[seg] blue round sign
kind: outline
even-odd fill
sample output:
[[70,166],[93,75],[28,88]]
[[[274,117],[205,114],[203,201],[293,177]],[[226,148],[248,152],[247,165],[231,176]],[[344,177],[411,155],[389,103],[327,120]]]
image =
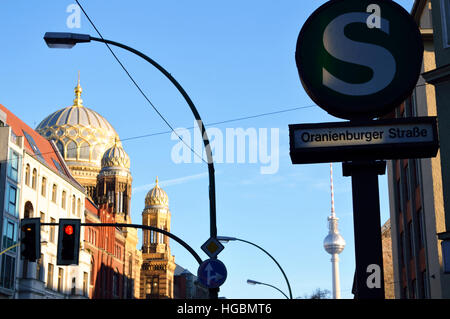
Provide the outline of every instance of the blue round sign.
[[201,264],[198,269],[197,275],[199,280],[202,284],[208,288],[217,288],[221,286],[225,282],[227,275],[227,271],[225,266],[220,260],[214,259],[208,259]]

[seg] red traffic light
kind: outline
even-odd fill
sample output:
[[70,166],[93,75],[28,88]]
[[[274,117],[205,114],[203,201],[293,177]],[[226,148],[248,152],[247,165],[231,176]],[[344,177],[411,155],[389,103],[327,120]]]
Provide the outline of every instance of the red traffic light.
[[72,235],[74,232],[73,226],[71,225],[66,225],[64,229],[65,233],[68,235]]

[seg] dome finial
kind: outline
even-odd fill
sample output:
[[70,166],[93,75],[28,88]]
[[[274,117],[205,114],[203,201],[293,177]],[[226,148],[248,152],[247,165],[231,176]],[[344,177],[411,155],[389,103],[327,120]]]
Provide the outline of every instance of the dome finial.
[[82,89],[80,85],[80,71],[78,71],[78,78],[77,87],[76,85],[74,92],[75,90],[75,98],[73,102],[74,102],[74,106],[83,106],[82,103],[83,102],[81,98]]
[[155,182],[157,187],[158,185],[158,180],[159,182],[158,177],[157,175],[156,177],[156,181]]

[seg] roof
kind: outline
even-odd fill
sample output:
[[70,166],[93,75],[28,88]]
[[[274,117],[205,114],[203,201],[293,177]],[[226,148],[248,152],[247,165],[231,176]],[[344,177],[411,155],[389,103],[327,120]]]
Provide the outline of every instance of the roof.
[[80,190],[85,191],[83,187],[79,184],[71,174],[63,160],[58,152],[57,148],[49,141],[43,137],[33,129],[30,127],[4,106],[0,103],[0,109],[7,114],[6,124],[11,127],[12,132],[17,136],[24,136],[24,147],[27,153],[31,155],[50,169],[64,178],[75,184]]

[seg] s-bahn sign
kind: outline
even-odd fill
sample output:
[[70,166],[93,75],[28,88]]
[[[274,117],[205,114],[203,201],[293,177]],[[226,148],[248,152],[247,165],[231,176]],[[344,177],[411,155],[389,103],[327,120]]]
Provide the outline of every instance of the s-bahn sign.
[[297,124],[289,126],[290,134],[290,154],[293,164],[319,163],[330,162],[341,162],[355,160],[380,160],[391,159],[432,157],[436,156],[439,147],[436,121],[436,117],[416,117],[407,118],[356,122],[340,122],[309,124]]
[[307,20],[303,26],[298,37],[295,57],[302,85],[312,100],[332,115],[345,119],[371,119],[388,113],[403,102],[411,93],[420,75],[423,55],[423,46],[419,29],[409,13],[399,5],[390,0],[332,0],[319,7]]

